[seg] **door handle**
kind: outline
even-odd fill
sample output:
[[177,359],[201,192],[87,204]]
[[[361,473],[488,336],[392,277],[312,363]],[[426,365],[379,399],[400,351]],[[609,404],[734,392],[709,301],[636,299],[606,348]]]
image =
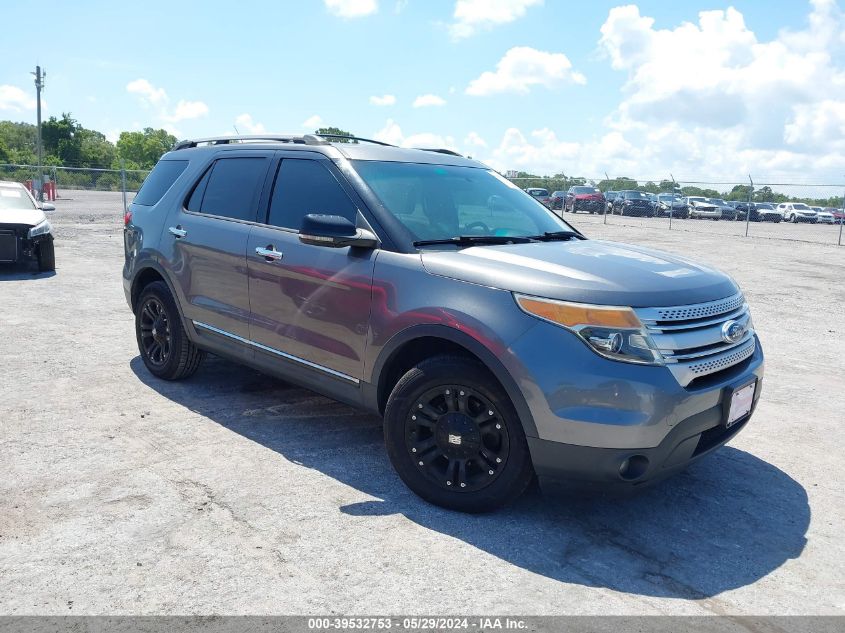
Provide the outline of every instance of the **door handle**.
[[187,236],[187,231],[183,229],[180,224],[175,227],[169,227],[168,231],[178,239]]
[[269,245],[266,247],[256,247],[255,250],[256,254],[262,257],[271,262],[281,260],[284,254],[278,251],[277,251],[273,245]]

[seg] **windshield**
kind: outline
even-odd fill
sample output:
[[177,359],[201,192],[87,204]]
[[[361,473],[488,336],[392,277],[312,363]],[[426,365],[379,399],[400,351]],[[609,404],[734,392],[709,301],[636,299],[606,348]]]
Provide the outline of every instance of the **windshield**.
[[573,193],[577,195],[578,194],[584,194],[601,193],[600,190],[594,187],[584,186],[577,186],[572,188]]
[[710,198],[709,201],[710,203],[715,204],[721,206],[727,206],[727,204],[724,200],[715,198]]
[[509,181],[491,170],[468,167],[410,163],[369,161],[354,161],[354,167],[384,205],[408,230],[415,240],[446,239],[461,235],[514,237],[539,235],[544,233],[573,229],[561,219]]
[[690,197],[687,199],[691,202],[706,202],[706,199],[702,197]]
[[549,195],[548,191],[544,189],[528,189],[528,193],[533,196],[538,197],[544,197]]
[[760,209],[773,210],[774,208],[771,204],[763,203],[756,203],[755,207],[756,209]]
[[5,187],[0,187],[0,211],[12,209],[19,210],[32,210],[37,208],[25,190],[20,187]]
[[793,206],[794,209],[799,210],[807,210],[807,211],[811,210],[806,204],[800,203],[795,203]]
[[623,193],[625,199],[648,199],[645,193],[637,191],[627,191]]

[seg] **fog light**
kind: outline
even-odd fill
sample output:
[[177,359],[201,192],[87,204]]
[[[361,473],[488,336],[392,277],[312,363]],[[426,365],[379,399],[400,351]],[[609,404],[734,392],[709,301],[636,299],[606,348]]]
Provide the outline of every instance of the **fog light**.
[[619,468],[619,473],[621,478],[629,481],[637,479],[645,473],[649,465],[649,461],[647,457],[643,455],[634,455],[623,460]]

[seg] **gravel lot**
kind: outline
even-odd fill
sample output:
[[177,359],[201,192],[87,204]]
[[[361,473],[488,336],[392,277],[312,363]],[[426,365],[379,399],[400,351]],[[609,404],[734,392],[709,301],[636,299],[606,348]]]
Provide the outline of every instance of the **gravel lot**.
[[[120,194],[67,193],[51,218],[57,230],[57,274],[40,276],[24,269],[0,269],[0,359],[5,370],[0,383],[0,614],[308,614],[312,613],[405,614],[845,614],[845,497],[843,416],[845,363],[845,247],[723,235],[712,230],[739,229],[740,223],[697,223],[687,231],[657,230],[657,221],[610,220],[579,214],[573,221],[591,236],[643,244],[693,256],[727,270],[744,287],[768,358],[765,391],[753,422],[730,445],[673,480],[633,498],[545,498],[535,491],[500,513],[471,517],[431,507],[409,493],[387,463],[378,419],[225,361],[211,358],[190,381],[163,383],[146,374],[135,347],[132,319],[121,288],[122,243]],[[795,227],[834,234],[838,227]],[[769,226],[781,235],[793,227]]]

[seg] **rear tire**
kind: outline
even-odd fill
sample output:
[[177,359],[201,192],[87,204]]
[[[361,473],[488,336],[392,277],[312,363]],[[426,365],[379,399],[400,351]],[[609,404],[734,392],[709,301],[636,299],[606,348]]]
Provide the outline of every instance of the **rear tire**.
[[504,390],[484,366],[476,361],[457,356],[438,356],[426,360],[409,370],[397,383],[388,399],[384,419],[385,442],[390,460],[403,482],[415,493],[428,502],[450,509],[471,513],[488,512],[508,503],[520,496],[532,481],[534,473],[522,425],[514,407]]
[[51,272],[56,270],[54,244],[52,240],[44,240],[38,246],[37,253],[38,267],[40,272]]
[[162,280],[148,284],[142,291],[137,303],[135,323],[136,337],[141,358],[149,371],[157,377],[166,380],[178,380],[186,378],[194,374],[200,366],[205,354],[190,341],[183,327],[178,309],[167,285]]

